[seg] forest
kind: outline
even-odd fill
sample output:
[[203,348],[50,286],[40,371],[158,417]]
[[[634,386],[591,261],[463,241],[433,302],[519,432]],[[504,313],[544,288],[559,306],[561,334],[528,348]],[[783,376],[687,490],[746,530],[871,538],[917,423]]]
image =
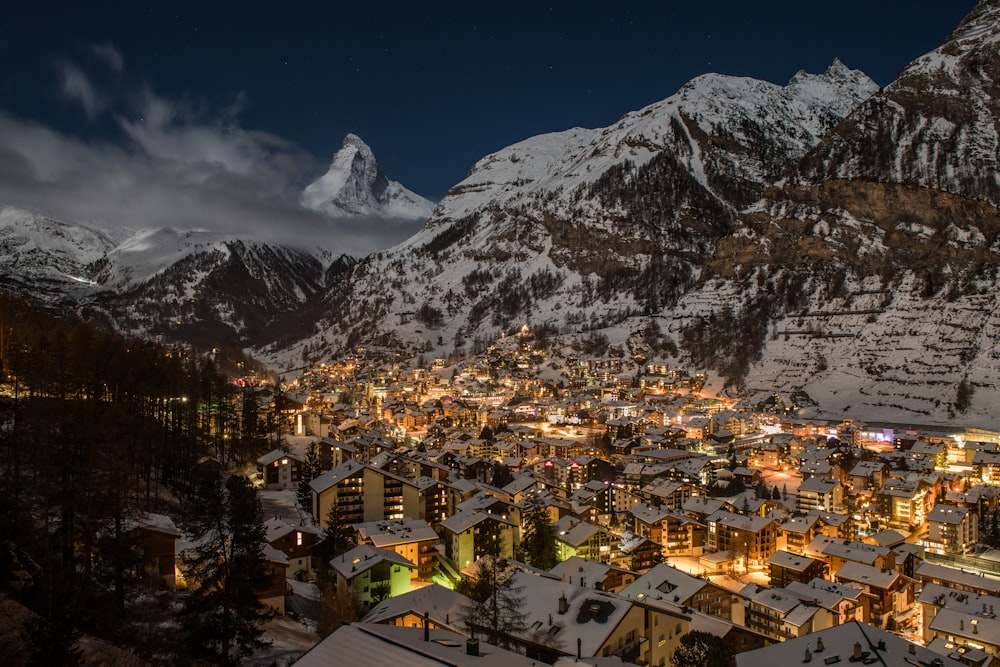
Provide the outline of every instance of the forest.
[[[143,662],[113,661],[104,664],[231,664],[238,654],[239,637],[205,638],[207,619],[196,615],[191,599],[168,590],[153,590],[135,574],[136,550],[127,535],[137,518],[152,512],[176,517],[189,534],[202,539],[199,548],[211,543],[213,526],[243,520],[252,535],[260,521],[260,504],[248,482],[235,475],[224,485],[219,471],[240,469],[274,446],[281,395],[261,383],[244,381],[254,377],[246,360],[230,360],[101,331],[89,324],[42,314],[18,297],[0,296],[0,606],[10,620],[0,632],[0,647],[7,665],[80,664],[82,636],[124,648]],[[225,542],[230,556],[246,548],[251,570],[248,580],[259,575],[259,542],[246,546]]]

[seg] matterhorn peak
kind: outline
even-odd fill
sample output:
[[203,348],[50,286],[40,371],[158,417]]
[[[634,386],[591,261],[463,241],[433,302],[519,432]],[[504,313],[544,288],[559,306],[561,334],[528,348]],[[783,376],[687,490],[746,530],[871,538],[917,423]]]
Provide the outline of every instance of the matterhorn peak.
[[434,204],[387,177],[379,168],[372,149],[357,135],[350,133],[344,137],[341,147],[334,155],[329,168],[325,174],[305,188],[300,199],[303,206],[317,211],[327,216],[336,218],[370,216],[403,220],[416,220],[428,218],[433,210]]

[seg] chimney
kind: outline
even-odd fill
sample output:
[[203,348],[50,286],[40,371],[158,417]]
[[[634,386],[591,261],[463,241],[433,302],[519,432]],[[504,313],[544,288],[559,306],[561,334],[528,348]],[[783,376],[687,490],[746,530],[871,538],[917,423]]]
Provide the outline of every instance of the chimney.
[[806,663],[811,662],[812,656],[812,655],[807,645],[804,653],[804,657],[802,661],[804,663]]
[[423,639],[425,642],[429,642],[429,612],[425,611],[423,615]]
[[817,640],[815,652],[817,653],[822,652],[825,648],[822,639],[822,637],[818,637]]
[[862,645],[858,642],[854,643],[852,660],[857,661],[862,659]]
[[582,639],[581,637],[577,637],[577,658],[578,662],[581,658],[582,654]]
[[908,650],[909,654],[914,655],[916,654],[916,645],[912,643],[911,642],[908,646]]
[[466,643],[466,653],[470,656],[479,657],[479,640],[475,638],[469,638]]
[[558,600],[558,614],[564,614],[568,611],[569,607],[568,600],[563,593]]
[[886,645],[884,639],[879,639],[878,642],[877,646],[878,650],[883,651],[887,650],[886,649]]

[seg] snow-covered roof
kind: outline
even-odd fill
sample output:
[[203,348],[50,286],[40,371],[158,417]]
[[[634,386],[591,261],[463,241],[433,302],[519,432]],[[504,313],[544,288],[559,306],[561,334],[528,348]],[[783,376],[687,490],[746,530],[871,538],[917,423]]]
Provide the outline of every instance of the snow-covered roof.
[[[962,663],[910,642],[903,638],[858,621],[851,621],[799,637],[785,640],[760,649],[736,654],[736,667],[772,667],[776,665],[802,664],[807,649],[812,655],[811,665],[822,662],[829,664],[850,662],[856,645],[863,657],[859,662],[863,664],[875,664],[881,667],[911,667],[915,664],[928,665],[936,658],[942,658],[943,667],[960,667]],[[817,644],[820,639],[825,647],[819,652]]]
[[660,599],[683,605],[697,593],[710,584],[704,580],[681,571],[665,563],[659,563],[652,568],[619,593],[624,597],[635,600]]
[[351,579],[380,563],[386,561],[413,569],[418,567],[408,559],[392,551],[365,544],[354,548],[330,561],[330,565],[340,574],[347,579]]
[[803,572],[811,566],[822,561],[802,555],[783,550],[776,550],[767,560],[768,564],[800,572]]
[[486,521],[494,521],[505,524],[516,528],[517,524],[498,515],[486,512],[477,512],[466,510],[455,514],[440,522],[440,526],[454,533],[459,534],[469,530],[479,523]]
[[417,519],[389,520],[355,524],[351,526],[359,533],[361,540],[369,542],[377,547],[388,548],[395,545],[428,540],[438,541],[438,535],[427,522]]
[[131,530],[137,528],[141,528],[173,536],[176,538],[183,536],[170,517],[162,514],[152,513],[145,513],[126,523],[126,530]]
[[446,665],[457,667],[530,667],[538,662],[515,653],[480,642],[477,656],[468,655],[465,637],[442,629],[429,629],[428,641],[424,641],[423,629],[370,623],[353,623],[339,628],[317,644],[296,661],[296,667],[327,667],[345,663],[345,657],[351,656],[350,663],[358,662],[366,667],[439,667]]
[[931,521],[954,525],[960,524],[965,519],[969,512],[968,508],[945,504],[937,504],[927,516],[927,522]]
[[281,518],[275,517],[264,522],[265,532],[265,541],[272,542],[291,532],[296,531],[315,535],[319,535],[321,531],[319,527],[311,525],[294,525]]
[[920,563],[916,569],[915,576],[922,579],[935,579],[948,582],[971,589],[982,591],[995,595],[1000,595],[1000,579],[985,576],[925,561]]
[[894,570],[874,567],[862,563],[851,561],[847,561],[832,575],[836,578],[845,581],[850,581],[885,590],[890,588],[902,575]]
[[459,631],[463,627],[464,609],[472,604],[472,600],[464,595],[435,583],[429,585],[415,589],[401,595],[384,600],[373,607],[362,621],[366,623],[383,623],[408,613],[413,613],[420,616],[427,612],[429,620],[439,626],[443,626]]

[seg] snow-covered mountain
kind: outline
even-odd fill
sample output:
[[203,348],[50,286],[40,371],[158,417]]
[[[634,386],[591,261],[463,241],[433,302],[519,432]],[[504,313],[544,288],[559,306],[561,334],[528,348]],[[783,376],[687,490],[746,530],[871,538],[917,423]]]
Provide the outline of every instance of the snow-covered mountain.
[[719,75],[700,76],[666,100],[625,116],[611,128],[570,130],[528,139],[484,158],[444,199],[424,229],[394,249],[371,256],[337,281],[327,298],[332,313],[307,337],[291,346],[265,346],[259,351],[278,364],[289,358],[324,358],[357,342],[389,344],[430,355],[458,357],[527,322],[556,350],[572,356],[610,354],[664,358],[669,363],[712,370],[712,387],[751,396],[759,392],[810,395],[825,415],[1000,427],[992,408],[1000,397],[1000,222],[997,192],[997,142],[1000,0],[983,0],[941,47],[915,61],[884,91],[838,62],[821,75],[798,74],[785,86]]
[[6,290],[25,294],[41,305],[62,313],[73,312],[130,335],[164,336],[168,340],[193,342],[204,347],[243,347],[261,328],[279,323],[283,317],[299,309],[329,284],[333,276],[348,269],[356,260],[345,256],[337,258],[318,250],[313,252],[216,233],[167,229],[105,231],[94,227],[55,220],[20,209],[0,207],[0,278]]
[[[365,340],[387,335],[421,347],[429,337],[441,352],[464,345],[466,338],[495,336],[528,320],[573,331],[657,310],[675,301],[692,286],[717,240],[731,231],[739,208],[756,200],[770,182],[788,171],[825,133],[878,88],[869,78],[836,62],[821,75],[799,73],[785,87],[752,79],[711,74],[699,77],[666,100],[626,115],[611,128],[575,129],[528,139],[478,161],[467,178],[449,191],[424,229],[397,247],[369,258],[332,290],[330,312],[336,314],[316,327],[321,333],[299,343],[319,356],[349,340]],[[399,322],[422,321],[419,331]],[[285,352],[272,346],[268,352],[276,358]]]
[[801,167],[805,177],[811,179],[846,178],[917,185],[985,200],[1000,206],[1000,78],[1000,1],[984,0],[966,17],[940,47],[916,59],[882,92],[872,97],[831,134]]
[[434,210],[434,204],[395,181],[390,180],[381,170],[370,147],[356,135],[347,134],[341,147],[334,156],[327,172],[304,189],[301,201],[304,206],[334,218],[370,216],[402,220],[426,220]]
[[108,232],[84,225],[61,222],[17,208],[0,207],[0,268],[7,284],[17,290],[28,290],[41,297],[62,298],[67,291],[72,292],[89,286],[92,282],[88,275],[87,265],[98,260],[122,240]]

